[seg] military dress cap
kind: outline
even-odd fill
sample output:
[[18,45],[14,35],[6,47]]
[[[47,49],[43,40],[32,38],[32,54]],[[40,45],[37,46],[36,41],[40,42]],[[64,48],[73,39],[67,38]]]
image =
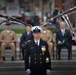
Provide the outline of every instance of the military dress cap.
[[31,27],[33,28],[31,29],[33,33],[37,33],[42,31],[42,28],[39,26],[33,26],[35,27]]
[[41,26],[46,26],[50,23],[47,22],[41,22]]

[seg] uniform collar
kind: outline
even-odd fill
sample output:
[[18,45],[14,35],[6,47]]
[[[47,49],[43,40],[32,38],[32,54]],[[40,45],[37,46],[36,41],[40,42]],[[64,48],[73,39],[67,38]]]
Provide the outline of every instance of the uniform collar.
[[11,31],[6,29],[6,32],[9,33],[11,33],[9,32]]
[[44,33],[45,33],[48,31],[46,30],[41,31]]
[[40,42],[40,39],[38,40],[34,40],[36,44],[37,42],[39,47]]

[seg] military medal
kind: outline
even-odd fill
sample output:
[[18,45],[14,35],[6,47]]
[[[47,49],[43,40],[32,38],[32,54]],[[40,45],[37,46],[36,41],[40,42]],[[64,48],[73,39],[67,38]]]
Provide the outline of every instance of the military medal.
[[43,56],[46,50],[46,47],[44,46],[43,45],[41,49],[42,51]]
[[9,35],[14,35],[12,33]]
[[46,58],[46,63],[50,62],[49,61],[49,58]]

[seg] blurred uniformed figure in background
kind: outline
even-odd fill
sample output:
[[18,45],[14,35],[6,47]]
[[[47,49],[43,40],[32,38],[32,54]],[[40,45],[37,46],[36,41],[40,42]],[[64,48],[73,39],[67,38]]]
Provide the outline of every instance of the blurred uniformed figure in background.
[[15,52],[15,43],[13,42],[16,42],[16,33],[10,29],[10,23],[8,21],[6,24],[6,29],[2,31],[0,37],[0,41],[2,42],[1,45],[1,57],[2,55],[4,62],[5,60],[5,49],[7,46],[11,47],[12,52],[12,56],[11,54],[12,57],[11,60],[13,61],[14,60]]
[[[26,49],[25,60],[25,65],[26,73],[30,74],[31,75],[46,75],[50,73],[51,71],[51,61],[49,53],[48,46],[47,42],[41,39],[40,40],[41,30],[42,30],[41,27],[37,26],[34,26],[32,29],[33,34],[34,38],[34,39],[27,43]],[[30,61],[29,59],[30,56]]]
[[41,39],[42,39],[47,42],[49,47],[49,50],[50,56],[53,49],[53,47],[52,36],[52,32],[49,30],[47,28],[48,23],[46,23],[42,22],[41,24],[42,30],[41,35]]
[[0,49],[0,64],[3,64],[4,62],[1,58],[1,47]]

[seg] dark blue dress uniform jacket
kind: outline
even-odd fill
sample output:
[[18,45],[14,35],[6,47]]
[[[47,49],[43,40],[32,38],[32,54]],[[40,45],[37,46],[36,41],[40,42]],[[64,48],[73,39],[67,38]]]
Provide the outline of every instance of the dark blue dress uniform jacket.
[[[49,69],[51,70],[51,61],[49,53],[48,46],[47,42],[46,42],[42,40],[40,40],[40,42],[39,47],[36,43],[35,45],[35,41],[34,40],[30,41],[28,44],[27,42],[26,50],[25,63],[25,69],[30,69],[31,70],[31,74],[29,75],[46,75],[46,70]],[[46,50],[43,55],[42,48],[44,45],[46,49]],[[49,58],[49,61],[47,62],[46,63],[46,58]],[[29,56],[30,58],[30,63],[29,60]]]

